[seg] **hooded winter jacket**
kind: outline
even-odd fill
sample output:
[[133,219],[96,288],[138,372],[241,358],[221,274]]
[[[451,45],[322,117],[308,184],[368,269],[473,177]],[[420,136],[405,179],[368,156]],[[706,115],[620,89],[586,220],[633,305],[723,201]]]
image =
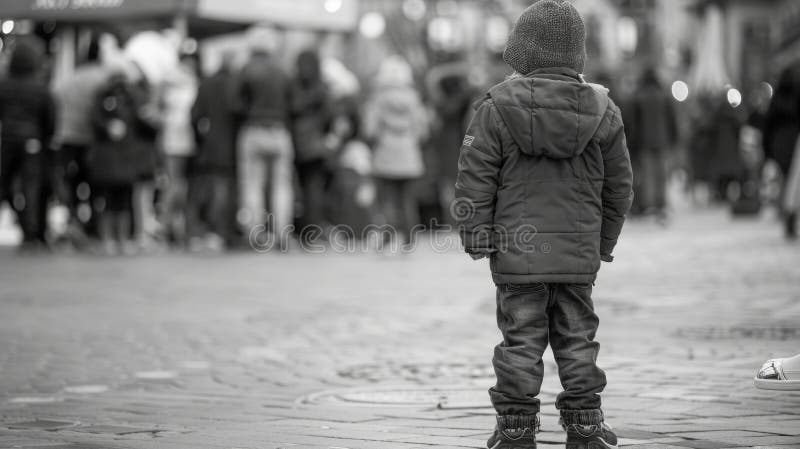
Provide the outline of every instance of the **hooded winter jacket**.
[[38,39],[28,38],[19,41],[11,57],[8,69],[8,76],[0,80],[0,122],[2,129],[0,140],[7,142],[23,142],[33,139],[39,141],[39,148],[47,147],[54,131],[55,111],[54,101],[45,82],[38,79],[38,75],[44,62],[44,46]]
[[583,82],[576,71],[549,68],[511,79],[493,87],[477,107],[460,152],[456,199],[453,207],[466,251],[471,254],[489,254],[493,279],[496,284],[526,284],[542,282],[569,283],[589,283],[595,281],[601,259],[609,261],[632,201],[632,171],[619,109],[609,98],[605,88]]

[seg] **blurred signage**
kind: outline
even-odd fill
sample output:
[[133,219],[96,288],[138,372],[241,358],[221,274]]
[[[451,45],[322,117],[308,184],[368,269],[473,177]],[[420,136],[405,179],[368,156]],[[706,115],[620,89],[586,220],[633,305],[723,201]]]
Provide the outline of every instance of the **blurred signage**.
[[196,1],[190,0],[4,0],[0,14],[4,18],[44,20],[98,20],[162,15],[175,13],[184,10],[189,10]]
[[125,2],[125,0],[33,0],[31,6],[33,10],[53,10],[76,9],[116,8],[121,7]]
[[219,20],[223,20],[247,22],[263,22],[291,28],[308,28],[339,31],[345,31],[354,30],[358,25],[359,7],[358,0],[199,0],[198,14],[205,17],[212,17]]

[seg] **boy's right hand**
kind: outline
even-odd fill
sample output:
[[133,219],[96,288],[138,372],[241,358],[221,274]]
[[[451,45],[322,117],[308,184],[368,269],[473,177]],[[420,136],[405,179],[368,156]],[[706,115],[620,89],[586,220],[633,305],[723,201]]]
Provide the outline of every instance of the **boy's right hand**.
[[479,260],[490,257],[488,253],[479,252],[476,252],[474,253],[469,253],[470,257],[474,260]]

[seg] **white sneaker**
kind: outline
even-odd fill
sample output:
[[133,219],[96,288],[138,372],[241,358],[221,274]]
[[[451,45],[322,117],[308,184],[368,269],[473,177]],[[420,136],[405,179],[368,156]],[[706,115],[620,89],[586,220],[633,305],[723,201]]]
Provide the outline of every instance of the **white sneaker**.
[[756,387],[760,389],[773,390],[791,390],[800,391],[800,355],[790,358],[772,359],[765,362],[755,376],[754,381]]

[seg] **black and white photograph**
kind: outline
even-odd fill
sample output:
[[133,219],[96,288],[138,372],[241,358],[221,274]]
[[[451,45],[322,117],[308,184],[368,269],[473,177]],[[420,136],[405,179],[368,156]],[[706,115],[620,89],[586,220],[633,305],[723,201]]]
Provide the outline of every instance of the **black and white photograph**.
[[800,449],[800,0],[0,0],[0,449]]

